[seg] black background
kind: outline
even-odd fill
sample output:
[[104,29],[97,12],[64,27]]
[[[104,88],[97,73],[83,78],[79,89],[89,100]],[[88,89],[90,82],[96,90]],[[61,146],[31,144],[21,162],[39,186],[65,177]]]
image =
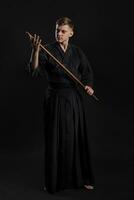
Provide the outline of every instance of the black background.
[[[134,21],[133,7],[131,2],[115,1],[101,1],[97,0],[93,1],[49,1],[7,2],[0,3],[0,119],[0,135],[1,171],[2,177],[1,184],[7,181],[16,183],[20,180],[27,181],[27,179],[15,179],[15,172],[13,174],[13,168],[19,166],[19,169],[16,173],[24,173],[27,169],[31,170],[31,163],[37,159],[40,164],[40,168],[43,172],[42,162],[43,158],[43,99],[47,84],[45,77],[32,77],[27,70],[27,64],[29,60],[31,49],[29,40],[25,33],[27,31],[38,34],[42,39],[44,44],[54,41],[55,22],[59,17],[66,16],[71,18],[75,25],[75,33],[72,42],[81,47],[87,56],[91,64],[94,74],[94,85],[95,93],[100,100],[99,102],[84,94],[88,125],[91,141],[91,149],[92,157],[96,179],[96,184],[104,191],[99,193],[104,197],[106,196],[104,188],[109,184],[107,195],[112,191],[114,196],[123,195],[119,197],[132,197],[133,193],[133,186],[131,185],[133,178],[133,159],[134,153],[133,142],[134,138],[133,133],[133,88],[132,81],[133,77],[134,55],[134,32],[133,19]],[[40,180],[38,174],[39,169],[35,167],[36,179],[40,186]],[[2,197],[6,198],[5,186],[2,192]],[[28,159],[22,163],[21,158]],[[7,170],[10,175],[8,178],[7,174]],[[32,194],[28,193],[31,199]],[[26,162],[30,163],[26,166],[25,166]],[[35,174],[31,172],[31,177]],[[122,188],[128,188],[123,191]],[[116,187],[115,191],[111,190]]]

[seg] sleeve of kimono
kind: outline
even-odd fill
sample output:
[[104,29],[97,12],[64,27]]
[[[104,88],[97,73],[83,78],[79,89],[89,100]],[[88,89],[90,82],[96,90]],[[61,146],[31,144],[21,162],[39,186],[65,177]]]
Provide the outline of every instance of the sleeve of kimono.
[[34,70],[31,66],[31,64],[29,61],[28,66],[29,72],[33,75],[31,76],[36,76],[41,75],[42,76],[44,72],[46,63],[47,63],[47,59],[48,59],[46,54],[42,51],[40,51],[39,54],[39,66],[35,69]]
[[88,85],[92,87],[93,85],[93,71],[92,69],[89,61],[81,49],[79,49],[80,62],[79,71],[81,75],[81,81],[84,85]]

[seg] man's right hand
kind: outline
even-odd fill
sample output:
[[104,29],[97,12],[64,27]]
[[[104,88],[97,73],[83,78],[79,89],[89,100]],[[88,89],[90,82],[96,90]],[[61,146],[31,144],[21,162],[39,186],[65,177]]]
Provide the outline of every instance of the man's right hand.
[[40,37],[35,34],[34,35],[34,36],[31,40],[31,44],[34,51],[39,52],[40,51],[40,47],[41,41]]

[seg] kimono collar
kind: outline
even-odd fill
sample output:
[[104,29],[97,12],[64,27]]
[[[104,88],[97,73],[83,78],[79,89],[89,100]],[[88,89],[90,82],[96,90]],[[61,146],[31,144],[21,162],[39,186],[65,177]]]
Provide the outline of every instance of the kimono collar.
[[65,52],[63,50],[58,42],[56,41],[55,43],[58,49],[62,54],[66,54],[69,50],[71,46],[70,42],[69,44],[68,42],[68,46]]

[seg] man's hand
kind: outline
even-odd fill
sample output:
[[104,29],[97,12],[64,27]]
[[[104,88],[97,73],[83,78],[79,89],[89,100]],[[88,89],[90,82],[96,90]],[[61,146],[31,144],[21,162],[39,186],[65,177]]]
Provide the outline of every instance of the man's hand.
[[90,95],[93,95],[94,91],[90,86],[86,85],[85,88],[86,92]]
[[34,36],[31,40],[31,44],[33,49],[35,50],[33,51],[39,51],[40,49],[41,40],[40,37],[35,34],[34,33]]

